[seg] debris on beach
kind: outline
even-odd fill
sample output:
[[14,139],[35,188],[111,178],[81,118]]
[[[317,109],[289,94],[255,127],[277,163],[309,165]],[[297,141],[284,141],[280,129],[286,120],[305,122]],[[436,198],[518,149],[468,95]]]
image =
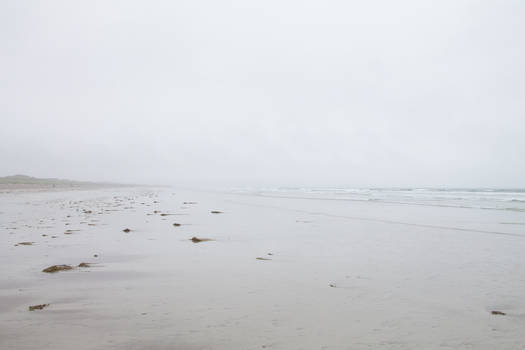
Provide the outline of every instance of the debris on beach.
[[211,213],[214,214],[219,214],[224,213],[222,211],[214,210],[212,210]]
[[173,226],[178,227],[182,225],[179,223],[173,223]]
[[191,238],[191,241],[195,243],[198,243],[208,241],[212,241],[212,239],[204,238],[199,238],[194,236],[194,237]]
[[128,228],[124,228],[126,229],[123,229],[123,232],[128,233],[132,231]]
[[192,201],[188,202],[183,202],[183,204],[197,204],[197,202],[193,202]]
[[165,216],[174,215],[176,214],[167,213],[163,213],[161,214],[159,215],[161,216]]
[[41,271],[43,272],[50,273],[54,273],[60,271],[70,270],[74,268],[68,265],[53,265]]
[[507,314],[501,311],[498,311],[494,310],[496,311],[491,311],[491,314],[494,315],[505,315]]
[[76,231],[80,231],[81,230],[77,230],[69,229],[65,231],[64,234],[71,234]]
[[93,257],[98,257],[98,254],[94,254]]
[[83,262],[79,264],[78,267],[83,268],[91,267],[91,265],[92,264]]
[[255,259],[260,260],[273,260],[271,259],[262,257],[258,257]]
[[40,305],[36,305],[30,306],[28,307],[29,311],[41,310],[50,305],[51,304],[38,304]]
[[272,256],[273,254],[274,253],[269,253],[266,255]]
[[20,242],[16,244],[15,245],[15,246],[22,245],[33,245],[34,242]]
[[329,284],[330,287],[334,288],[338,287],[334,284]]

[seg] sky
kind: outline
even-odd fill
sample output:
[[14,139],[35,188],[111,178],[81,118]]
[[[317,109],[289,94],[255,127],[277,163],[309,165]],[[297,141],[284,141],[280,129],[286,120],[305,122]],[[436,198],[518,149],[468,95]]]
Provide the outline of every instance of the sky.
[[46,1],[0,0],[0,176],[19,174],[70,179],[193,186],[301,186],[400,187],[411,186],[448,187],[525,187],[525,1],[412,0],[383,1],[287,0],[90,1],[55,0]]

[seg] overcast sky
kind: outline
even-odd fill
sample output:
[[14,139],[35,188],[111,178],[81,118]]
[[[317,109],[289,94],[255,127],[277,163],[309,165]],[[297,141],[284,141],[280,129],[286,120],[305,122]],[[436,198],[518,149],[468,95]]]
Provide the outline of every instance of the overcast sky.
[[189,185],[222,186],[476,186],[525,187],[525,1],[409,1],[199,0],[177,1],[92,1],[48,1],[0,0],[0,176],[21,173],[41,177]]

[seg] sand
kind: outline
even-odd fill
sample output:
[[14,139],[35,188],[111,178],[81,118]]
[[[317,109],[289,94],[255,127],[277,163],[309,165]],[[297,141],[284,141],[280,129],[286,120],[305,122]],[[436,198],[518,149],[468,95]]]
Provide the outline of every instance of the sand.
[[[345,349],[525,349],[525,225],[501,225],[502,222],[524,222],[523,212],[490,211],[470,208],[446,208],[388,203],[339,201],[297,198],[279,198],[236,193],[183,191],[166,188],[107,188],[99,189],[38,191],[5,189],[0,195],[0,349],[9,349]],[[43,274],[42,269],[55,265],[70,265],[73,269]],[[30,312],[28,306],[50,304]],[[194,244],[192,237],[209,239]],[[15,245],[30,241],[33,245]]]

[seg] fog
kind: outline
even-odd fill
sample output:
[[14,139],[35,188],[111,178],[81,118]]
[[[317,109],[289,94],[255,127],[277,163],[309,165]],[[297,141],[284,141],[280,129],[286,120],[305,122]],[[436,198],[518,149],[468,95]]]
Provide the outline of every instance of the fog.
[[2,1],[0,5],[0,176],[22,173],[40,177],[194,186],[378,186],[525,187],[525,3],[518,1],[244,1],[128,1]]

